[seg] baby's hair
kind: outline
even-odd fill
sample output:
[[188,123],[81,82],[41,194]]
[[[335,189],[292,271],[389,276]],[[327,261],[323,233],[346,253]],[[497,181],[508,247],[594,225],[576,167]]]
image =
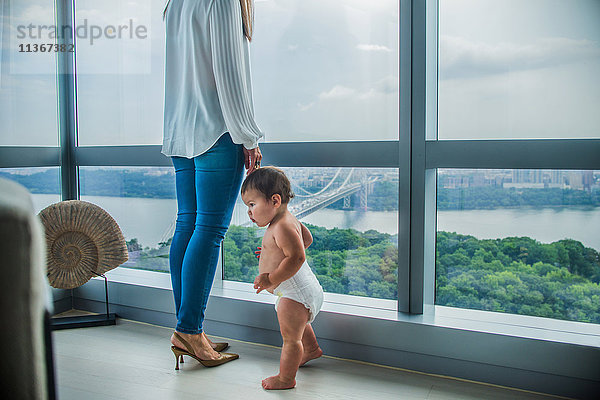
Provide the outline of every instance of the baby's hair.
[[271,166],[264,166],[256,170],[247,176],[242,184],[241,191],[242,194],[251,189],[256,190],[264,195],[266,199],[270,199],[275,194],[279,194],[281,197],[282,204],[287,204],[294,196],[289,179],[281,169]]

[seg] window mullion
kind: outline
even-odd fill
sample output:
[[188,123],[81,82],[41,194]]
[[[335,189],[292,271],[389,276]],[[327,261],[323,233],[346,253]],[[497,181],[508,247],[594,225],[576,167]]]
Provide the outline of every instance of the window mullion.
[[[72,200],[78,198],[77,167],[75,163],[76,129],[75,100],[76,96],[75,81],[74,52],[65,51],[57,53],[58,120],[59,120],[61,179],[63,200]],[[62,0],[56,3],[56,25],[60,27],[63,34],[57,36],[57,43],[69,47],[74,45],[74,1]],[[71,31],[70,35],[64,34]],[[65,28],[70,26],[70,30]]]

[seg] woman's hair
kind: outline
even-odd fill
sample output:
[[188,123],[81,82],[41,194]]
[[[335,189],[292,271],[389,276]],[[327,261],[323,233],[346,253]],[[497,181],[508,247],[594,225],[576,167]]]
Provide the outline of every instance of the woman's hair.
[[[248,40],[251,41],[253,30],[254,8],[254,0],[240,0],[241,9],[242,13],[243,31]],[[165,20],[167,9],[171,0],[168,0],[163,11],[163,20]]]
[[275,194],[279,194],[281,197],[282,204],[287,204],[294,196],[289,179],[281,169],[270,166],[264,166],[266,167],[261,167],[247,176],[242,185],[241,190],[242,194],[251,189],[256,190],[264,195],[266,199],[270,199]]
[[242,15],[243,27],[244,35],[247,37],[248,41],[251,41],[253,31],[254,9],[254,0],[240,0]]

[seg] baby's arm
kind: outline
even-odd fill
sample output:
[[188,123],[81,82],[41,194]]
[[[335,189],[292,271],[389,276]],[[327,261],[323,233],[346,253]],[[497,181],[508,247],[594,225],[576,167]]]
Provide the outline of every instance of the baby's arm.
[[304,224],[300,223],[301,226],[302,236],[304,244],[304,248],[306,249],[312,244],[313,240],[313,239],[312,235],[308,229]]
[[276,227],[274,234],[274,238],[277,246],[282,250],[284,257],[276,269],[268,274],[268,279],[272,287],[276,287],[282,282],[294,276],[301,267],[305,260],[304,244],[301,236],[294,226],[290,224],[281,224]]

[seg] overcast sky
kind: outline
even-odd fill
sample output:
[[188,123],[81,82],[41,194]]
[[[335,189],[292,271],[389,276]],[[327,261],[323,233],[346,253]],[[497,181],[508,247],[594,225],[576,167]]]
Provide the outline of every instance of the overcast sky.
[[600,137],[600,1],[596,0],[457,0],[441,1],[439,24],[440,36],[439,133],[439,138],[573,138]]
[[[440,0],[439,31],[439,137],[443,139],[502,138],[600,137],[600,17],[600,0]],[[255,35],[251,47],[256,116],[269,141],[294,140],[370,140],[397,139],[398,79],[398,9],[396,0],[263,0],[256,3]],[[77,0],[77,23],[102,26],[128,24],[147,27],[147,38],[100,39],[90,47],[89,40],[78,39],[78,103],[80,144],[160,144],[162,134],[164,27],[161,17],[164,0]],[[53,25],[53,2],[46,0],[11,0],[10,37],[4,36],[0,104],[0,116],[3,127],[0,144],[19,144],[56,145],[55,59],[53,54],[17,53],[19,43],[42,43],[39,39],[16,39],[18,24]]]

